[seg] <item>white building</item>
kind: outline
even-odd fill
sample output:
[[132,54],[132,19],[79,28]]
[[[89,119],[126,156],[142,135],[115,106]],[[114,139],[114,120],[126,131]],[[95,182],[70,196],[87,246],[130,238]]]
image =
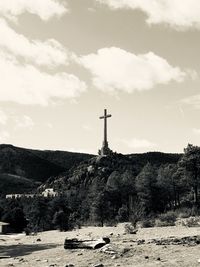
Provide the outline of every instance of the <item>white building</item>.
[[1,222],[0,223],[0,234],[6,234],[8,231],[7,232],[8,228],[9,223]]
[[55,192],[53,188],[48,188],[46,189],[42,192],[42,196],[45,197],[54,197],[58,195],[57,192]]
[[6,197],[6,199],[10,198],[12,199],[23,198],[21,197],[28,198],[32,198],[36,195],[32,194],[7,194]]

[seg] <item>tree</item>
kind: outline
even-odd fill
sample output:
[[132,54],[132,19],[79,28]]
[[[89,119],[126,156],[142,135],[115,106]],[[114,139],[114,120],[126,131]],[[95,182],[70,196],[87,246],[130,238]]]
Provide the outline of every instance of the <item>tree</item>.
[[136,188],[139,199],[139,200],[145,209],[146,213],[149,213],[157,210],[158,203],[159,199],[158,194],[158,189],[156,184],[157,182],[157,173],[155,167],[153,166],[149,163],[147,163],[143,168],[142,170],[136,178]]
[[193,203],[196,207],[199,201],[199,195],[200,177],[200,147],[196,146],[191,145],[193,144],[188,144],[187,148],[184,149],[184,154],[182,158],[179,163],[179,166],[183,168],[185,172],[186,177],[188,182],[191,187],[193,194]]
[[19,233],[23,231],[27,224],[27,219],[26,221],[25,216],[22,208],[18,207],[14,207],[16,208],[11,209],[5,213],[3,217],[2,216],[2,220],[9,223],[11,228],[16,232]]
[[160,199],[160,207],[159,211],[164,213],[165,209],[169,209],[175,208],[177,207],[179,203],[178,190],[178,181],[176,180],[177,174],[178,176],[177,169],[177,165],[175,164],[168,164],[161,166],[158,171],[157,182],[157,186],[159,191]]
[[48,199],[40,198],[42,197],[37,197],[33,202],[30,208],[30,210],[28,214],[28,220],[29,222],[28,227],[32,230],[36,232],[40,231],[49,230],[51,227],[51,222],[49,209],[48,204]]
[[71,217],[69,216],[72,214],[72,210],[73,209],[69,208],[69,200],[67,195],[61,195],[59,196],[58,196],[51,201],[49,207],[50,205],[50,211],[53,216],[53,220],[52,221],[56,228],[60,230],[61,231],[66,231],[72,229],[74,225],[73,226],[70,220]]
[[106,193],[104,190],[103,192],[99,192],[93,200],[93,201],[90,212],[91,214],[91,218],[93,222],[100,222],[102,227],[104,226],[105,220],[108,220],[109,218],[109,207],[107,199]]
[[65,231],[69,230],[68,220],[69,216],[70,215],[66,214],[62,209],[60,210],[55,212],[54,216],[53,217],[53,223],[56,227],[58,229],[61,231]]

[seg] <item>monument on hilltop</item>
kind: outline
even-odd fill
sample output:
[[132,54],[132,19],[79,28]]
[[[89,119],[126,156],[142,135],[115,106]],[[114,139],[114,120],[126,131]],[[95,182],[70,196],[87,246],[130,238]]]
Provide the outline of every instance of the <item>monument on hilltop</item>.
[[112,150],[109,149],[107,138],[107,118],[109,118],[113,115],[109,114],[107,114],[107,109],[104,109],[104,115],[98,118],[103,119],[104,119],[104,138],[103,142],[102,147],[99,151],[99,155],[103,156],[108,155],[112,153]]

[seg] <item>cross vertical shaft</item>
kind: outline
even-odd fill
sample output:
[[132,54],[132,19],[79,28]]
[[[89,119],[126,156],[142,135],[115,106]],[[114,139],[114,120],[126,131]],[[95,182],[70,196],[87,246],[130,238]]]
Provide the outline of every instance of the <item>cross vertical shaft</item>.
[[108,143],[107,142],[107,111],[108,110],[104,109],[104,144]]
[[103,145],[101,151],[101,155],[107,155],[109,151],[110,151],[108,147],[107,134],[107,118],[111,117],[111,114],[107,114],[107,109],[104,109],[104,116],[101,116],[100,119],[104,119],[104,136]]

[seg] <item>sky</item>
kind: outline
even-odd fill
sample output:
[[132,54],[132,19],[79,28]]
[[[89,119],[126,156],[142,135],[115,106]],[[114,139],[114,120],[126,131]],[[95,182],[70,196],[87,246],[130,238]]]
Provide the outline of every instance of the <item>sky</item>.
[[96,154],[102,145],[103,137],[103,121],[99,119],[106,107],[112,117],[108,119],[108,137],[109,147],[114,151],[121,153],[140,153],[150,151],[158,151],[176,153],[182,152],[189,142],[200,147],[200,49],[200,0],[56,0],[0,0],[0,143],[11,144],[22,147],[92,153]]

